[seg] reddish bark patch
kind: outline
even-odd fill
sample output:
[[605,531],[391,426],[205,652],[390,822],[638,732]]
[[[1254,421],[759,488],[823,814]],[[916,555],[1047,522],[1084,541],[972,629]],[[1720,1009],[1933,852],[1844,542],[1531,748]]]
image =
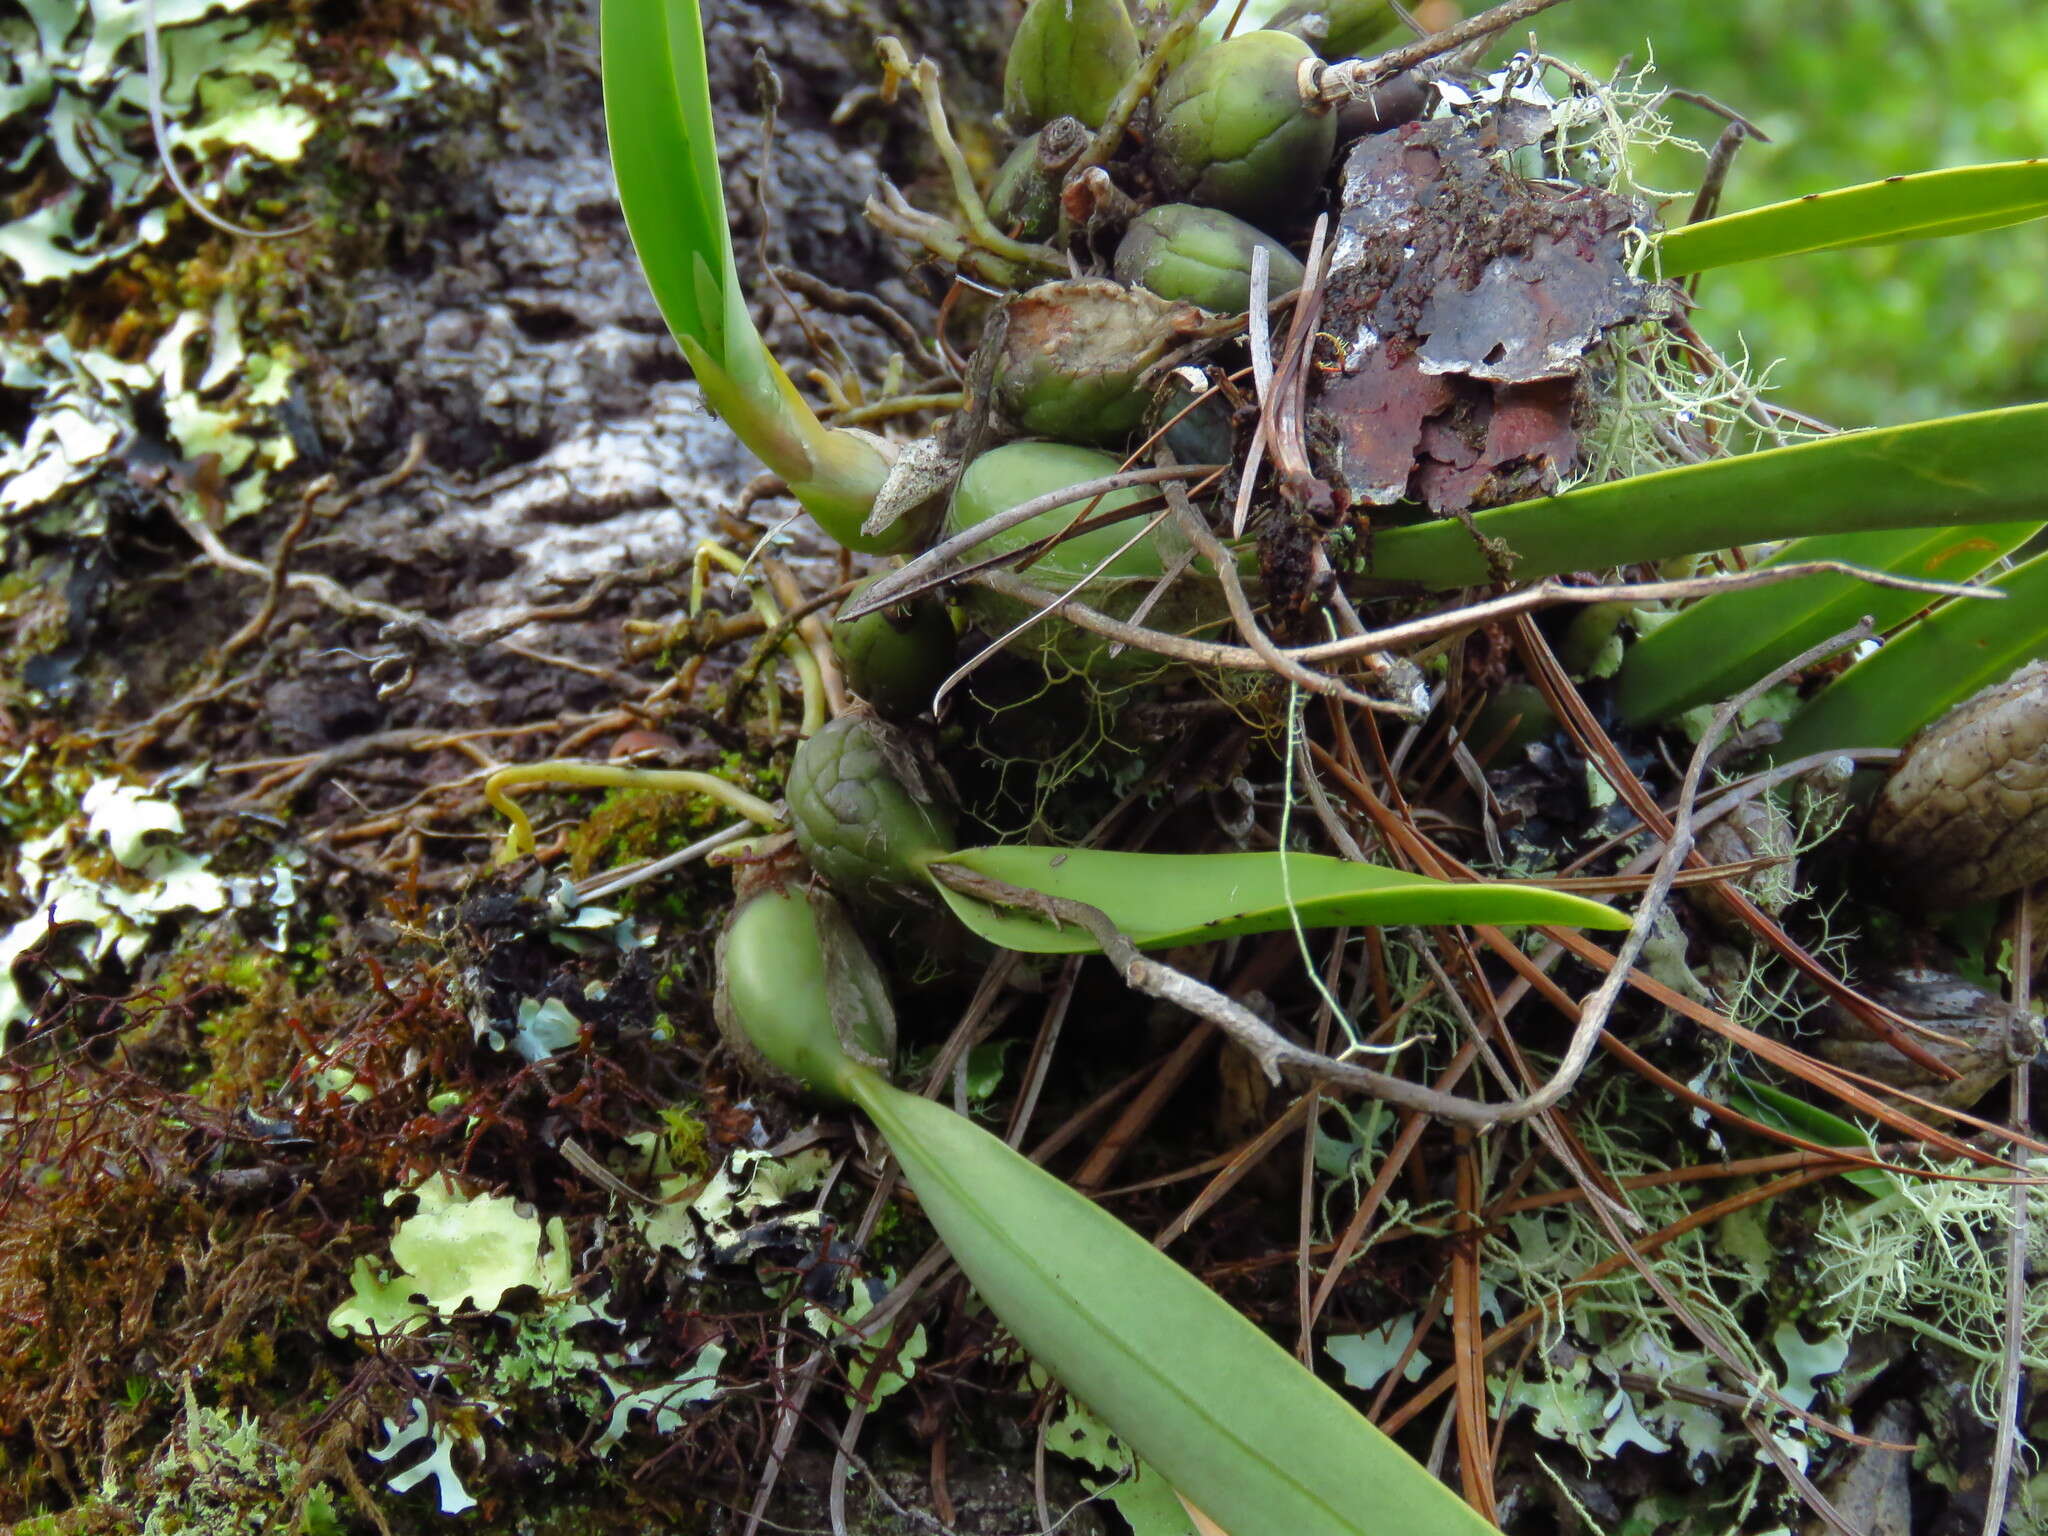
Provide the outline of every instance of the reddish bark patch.
[[1509,170],[1474,127],[1447,118],[1364,139],[1351,152],[1344,171],[1344,208],[1322,321],[1345,348],[1345,365],[1318,386],[1313,433],[1330,476],[1356,502],[1378,505],[1413,499],[1440,513],[1496,505],[1553,490],[1578,459],[1574,420],[1582,394],[1585,356],[1607,331],[1653,313],[1657,290],[1627,272],[1627,236],[1645,217],[1635,205],[1600,190],[1528,181]]

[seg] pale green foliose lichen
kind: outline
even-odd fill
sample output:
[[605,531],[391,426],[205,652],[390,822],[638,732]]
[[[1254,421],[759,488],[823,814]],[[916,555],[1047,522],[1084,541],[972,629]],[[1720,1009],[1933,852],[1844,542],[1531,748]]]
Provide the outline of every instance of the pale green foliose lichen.
[[[0,932],[0,1035],[37,1017],[22,977],[32,963],[47,974],[80,982],[109,960],[133,967],[151,947],[163,922],[221,912],[232,905],[277,905],[281,924],[296,891],[290,869],[282,862],[265,878],[231,883],[212,871],[205,855],[182,846],[183,817],[169,796],[174,786],[153,789],[105,777],[86,787],[73,814],[39,835],[24,837],[14,857],[14,883],[29,901],[27,914]],[[0,776],[33,772],[33,749],[0,762]]]
[[[47,156],[60,163],[71,184],[53,198],[0,228],[0,255],[29,285],[67,278],[103,267],[164,236],[172,193],[149,131],[148,78],[143,66],[144,0],[36,0],[23,16],[0,17],[0,126],[21,117],[30,131],[10,170],[19,174]],[[160,89],[170,149],[185,152],[201,168],[192,185],[203,199],[239,191],[256,164],[296,161],[319,123],[313,113],[283,97],[314,85],[281,22],[243,16],[254,0],[157,0],[163,67]]]
[[[139,1536],[259,1536],[274,1524],[311,1536],[338,1536],[341,1528],[332,1497],[324,1483],[302,1488],[301,1463],[265,1434],[261,1423],[246,1410],[234,1415],[220,1408],[200,1405],[189,1377],[184,1384],[184,1411],[179,1429],[163,1441],[134,1492],[133,1511],[140,1519]],[[119,1491],[110,1484],[105,1494],[111,1503]],[[289,1524],[278,1516],[295,1512]]]
[[1083,1486],[1115,1506],[1135,1536],[1201,1536],[1167,1479],[1142,1462],[1098,1419],[1077,1401],[1067,1398],[1064,1412],[1047,1426],[1045,1437],[1047,1448],[1093,1469],[1099,1478],[1083,1478]]
[[[9,172],[42,174],[56,190],[0,228],[0,264],[31,289],[90,277],[165,237],[175,196],[149,128],[149,83],[142,57],[142,0],[39,0],[25,17],[0,17],[0,127],[19,119],[27,134]],[[293,459],[290,437],[268,430],[263,415],[282,398],[292,371],[286,354],[246,355],[234,296],[223,292],[208,314],[184,312],[142,363],[75,347],[60,333],[0,342],[0,386],[32,394],[27,431],[17,443],[0,438],[0,519],[39,508],[82,481],[135,430],[129,396],[160,390],[174,445],[187,460],[212,452],[230,489],[222,513],[228,520],[264,505],[264,475]],[[254,166],[297,161],[319,122],[310,111],[283,98],[319,90],[280,22],[238,15],[252,0],[159,0],[163,68],[159,84],[169,151],[187,157],[194,192],[208,203],[243,190]],[[192,368],[187,346],[209,340],[203,366]]]
[[[493,1424],[510,1434],[518,1429],[519,1403],[539,1391],[602,1426],[590,1449],[605,1457],[637,1426],[667,1436],[720,1394],[725,1347],[713,1339],[679,1369],[650,1370],[651,1339],[627,1337],[624,1322],[576,1282],[571,1238],[561,1217],[544,1220],[507,1195],[469,1191],[447,1174],[434,1174],[411,1190],[389,1193],[387,1203],[412,1195],[418,1207],[395,1225],[385,1262],[363,1256],[351,1274],[352,1295],[329,1315],[329,1330],[343,1337],[406,1337],[430,1348],[413,1373],[434,1396],[414,1398],[404,1422],[384,1420],[385,1443],[370,1454],[401,1465],[386,1484],[400,1494],[432,1481],[440,1509],[453,1514],[471,1506],[458,1461],[480,1460],[485,1445],[480,1431],[451,1424],[446,1411],[451,1397],[466,1408],[461,1425]],[[819,1211],[780,1209],[820,1186],[831,1161],[815,1148],[780,1159],[742,1148],[706,1176],[675,1165],[667,1136],[651,1131],[635,1138],[614,1165],[628,1179],[654,1182],[651,1204],[627,1203],[620,1228],[638,1233],[652,1263],[682,1261],[685,1275],[700,1278],[707,1262],[735,1263],[751,1252],[747,1234],[774,1212],[778,1230],[818,1226]],[[898,1387],[924,1346],[921,1329],[890,1379],[858,1350],[848,1372],[880,1396]]]
[[551,1277],[567,1278],[558,1221],[553,1224],[554,1247],[544,1248],[541,1222],[508,1196],[463,1194],[451,1178],[444,1174],[430,1177],[415,1190],[418,1212],[400,1221],[389,1246],[396,1273],[387,1277],[367,1258],[358,1260],[352,1278],[355,1295],[330,1314],[329,1327],[338,1334],[378,1332],[388,1334],[416,1331],[428,1321],[472,1307],[482,1312],[498,1309],[506,1292],[523,1285],[545,1290]]

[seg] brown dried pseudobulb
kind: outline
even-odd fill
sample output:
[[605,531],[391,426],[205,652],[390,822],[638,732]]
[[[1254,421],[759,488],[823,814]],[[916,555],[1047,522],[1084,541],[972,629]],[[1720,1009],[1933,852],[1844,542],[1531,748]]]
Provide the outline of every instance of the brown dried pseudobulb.
[[1910,877],[1903,883],[1917,900],[1931,907],[1955,907],[2006,895],[2048,877],[2048,663],[2034,662],[1962,703],[1915,738],[1877,798],[1868,827],[1869,844],[1881,859]]

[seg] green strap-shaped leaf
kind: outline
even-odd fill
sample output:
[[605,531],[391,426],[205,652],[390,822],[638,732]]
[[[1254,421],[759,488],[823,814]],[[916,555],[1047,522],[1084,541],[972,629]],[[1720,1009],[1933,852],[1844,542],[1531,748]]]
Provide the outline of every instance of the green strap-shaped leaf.
[[[1273,853],[1170,855],[1019,845],[970,849],[946,856],[947,861],[1001,882],[1099,908],[1141,948],[1156,949],[1288,928],[1297,918],[1305,928],[1390,924],[1554,924],[1612,930],[1628,927],[1626,914],[1577,895],[1503,882],[1449,882],[1319,855]],[[963,922],[987,941],[1012,950],[1043,954],[1092,953],[1099,947],[1086,930],[1007,908],[997,909],[942,885],[939,890]]]
[[[1835,436],[1626,479],[1476,514],[1478,532],[1504,542],[1515,557],[1514,579],[1525,580],[1795,537],[1917,527],[1952,527],[2041,516],[2048,507],[2048,487],[2038,467],[2043,443],[2048,443],[2048,404],[2034,404]],[[1443,588],[1481,584],[1491,579],[1485,555],[1461,523],[1446,519],[1376,533],[1371,575]]]
[[[1823,574],[1784,584],[1717,593],[1693,604],[1630,647],[1617,678],[1616,706],[1631,723],[1662,719],[1733,694],[1810,647],[1870,616],[1881,632],[1902,623],[1930,601],[1925,593],[1873,585],[1850,576]],[[1874,571],[1955,582],[1964,581],[2014,549],[2043,526],[2038,520],[1929,531],[1918,529],[1807,538],[1786,543],[1762,568],[1823,560],[1846,562]]]
[[1792,718],[1771,756],[1779,761],[1838,748],[1902,746],[1920,729],[1980,689],[2001,680],[2026,662],[2048,655],[2048,554],[2024,563],[1988,585],[2006,595],[2005,602],[1953,599],[1871,656],[1845,671]]
[[602,63],[607,133],[623,211],[637,254],[664,319],[690,363],[708,404],[768,467],[789,482],[792,493],[837,541],[862,550],[891,547],[914,531],[908,528],[877,543],[858,533],[889,467],[881,452],[864,437],[824,427],[765,347],[748,311],[735,266],[724,204],[697,0],[603,0]]
[[1833,190],[1724,216],[1664,232],[1657,244],[1663,275],[1679,277],[1723,266],[1772,257],[1975,232],[2048,216],[2048,161],[2034,159],[1926,172]]
[[729,296],[738,289],[718,163],[697,0],[608,0],[603,7],[602,65],[607,129],[622,205],[647,280],[674,335],[693,342],[720,366],[735,364],[726,325]]
[[[1772,1086],[1749,1081],[1733,1073],[1735,1089],[1729,1106],[1763,1124],[1822,1146],[1870,1152],[1874,1145],[1868,1132],[1852,1122]],[[1874,1199],[1900,1192],[1895,1177],[1878,1169],[1862,1168],[1845,1172],[1840,1177]]]
[[1427,1471],[1220,1297],[1117,1219],[948,1108],[898,1090],[859,1068],[850,1089],[886,1137],[926,1215],[975,1289],[1024,1348],[1193,1504],[1233,1536],[1482,1536],[1493,1529]]

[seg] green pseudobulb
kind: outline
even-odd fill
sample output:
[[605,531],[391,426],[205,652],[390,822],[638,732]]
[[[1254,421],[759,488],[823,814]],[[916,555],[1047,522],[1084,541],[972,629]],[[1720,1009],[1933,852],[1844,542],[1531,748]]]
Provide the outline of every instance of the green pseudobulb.
[[[893,718],[913,717],[923,712],[953,666],[954,627],[942,603],[921,595],[850,620],[833,620],[830,639],[851,690],[880,713]],[[879,573],[856,586],[846,601],[850,604],[861,598],[882,577]]]
[[1004,114],[1014,132],[1027,133],[1060,116],[1073,116],[1092,128],[1102,126],[1117,95],[1139,64],[1140,50],[1135,28],[1123,0],[1032,0],[1019,24],[1006,64],[1004,82]]
[[857,713],[836,718],[797,748],[788,776],[786,800],[797,842],[807,860],[842,896],[861,903],[900,903],[902,893],[921,890],[928,882],[923,866],[955,847],[953,813],[905,733],[869,715]]
[[1267,227],[1298,214],[1319,188],[1335,151],[1336,123],[1333,113],[1312,113],[1303,105],[1297,80],[1300,65],[1315,56],[1299,37],[1275,31],[1254,31],[1202,51],[1171,73],[1156,93],[1152,163],[1160,187],[1169,197],[1222,210]]
[[1219,210],[1184,204],[1166,204],[1149,209],[1129,226],[1114,255],[1113,269],[1118,281],[1146,289],[1162,298],[1192,303],[1208,311],[1227,314],[1245,311],[1250,305],[1253,252],[1262,247],[1268,253],[1268,297],[1277,298],[1300,286],[1306,273],[1303,264],[1282,245],[1253,226]]
[[[1032,586],[1054,594],[1068,594],[1115,618],[1129,619],[1161,580],[1175,535],[1164,528],[1148,532],[1149,513],[1067,537],[1033,559],[1021,574]],[[1028,442],[1006,444],[976,458],[961,477],[948,518],[947,533],[957,533],[1012,507],[1070,486],[1117,473],[1122,462],[1112,454],[1064,443]],[[1161,657],[1132,647],[1111,657],[1109,641],[1056,615],[1035,623],[1013,642],[1013,649],[1036,656],[1052,675],[1077,674],[1102,684],[1123,685],[1163,670]],[[977,557],[1022,551],[1086,518],[1091,521],[1159,494],[1150,486],[1116,490],[1092,501],[1086,497],[1043,513],[993,536],[976,550]],[[1194,568],[1173,585],[1147,613],[1146,624],[1181,635],[1218,615],[1221,606],[1214,582]],[[960,588],[961,605],[985,633],[1001,636],[1033,613],[1031,606],[973,584]]]
[[830,895],[792,883],[770,883],[737,901],[718,943],[715,1012],[722,1037],[755,1073],[818,1097],[844,1101],[855,1064],[887,1073],[894,1056],[896,1024],[886,982],[842,908]]

